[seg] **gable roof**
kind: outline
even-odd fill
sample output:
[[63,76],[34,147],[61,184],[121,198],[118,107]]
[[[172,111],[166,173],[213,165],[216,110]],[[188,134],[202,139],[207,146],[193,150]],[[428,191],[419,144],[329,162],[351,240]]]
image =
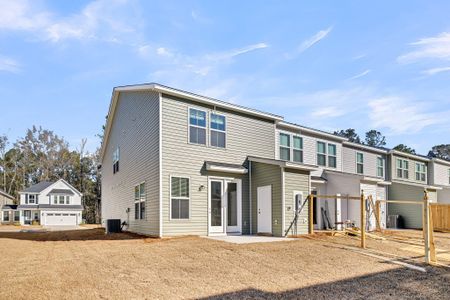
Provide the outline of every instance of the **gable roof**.
[[12,200],[16,199],[11,195],[7,193],[1,189],[0,190],[0,195],[1,195]]
[[156,83],[143,83],[145,84],[128,85],[115,87],[112,94],[104,136],[102,143],[102,147],[100,155],[101,160],[103,159],[112,123],[114,118],[114,114],[120,92],[133,91],[153,91],[182,98],[200,103],[206,104],[225,109],[259,117],[265,119],[271,120],[275,122],[283,120],[283,117],[278,115],[234,104],[220,100],[196,94],[182,90],[166,86]]
[[43,191],[45,189],[54,184],[54,182],[42,181],[23,190],[22,192],[27,193],[39,193]]

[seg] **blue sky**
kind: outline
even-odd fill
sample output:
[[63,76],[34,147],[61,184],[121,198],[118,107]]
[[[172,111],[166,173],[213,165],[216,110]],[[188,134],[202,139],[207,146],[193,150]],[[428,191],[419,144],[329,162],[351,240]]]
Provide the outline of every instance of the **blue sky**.
[[151,1],[126,0],[108,1],[21,1],[0,0],[0,103],[3,113],[0,119],[0,133],[7,133],[13,141],[33,125],[41,125],[63,136],[75,147],[86,137],[91,151],[100,144],[95,134],[99,133],[108,109],[112,88],[118,85],[147,82],[156,82],[282,115],[288,121],[329,131],[354,127],[362,136],[368,129],[378,129],[387,136],[388,146],[404,143],[425,154],[433,145],[450,142],[450,2],[446,1],[343,1]]

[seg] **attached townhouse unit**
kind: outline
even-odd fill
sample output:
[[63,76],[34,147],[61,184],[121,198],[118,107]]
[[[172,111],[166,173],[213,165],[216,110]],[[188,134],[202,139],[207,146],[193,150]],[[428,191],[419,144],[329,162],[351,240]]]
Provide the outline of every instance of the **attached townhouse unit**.
[[11,195],[0,189],[0,207],[2,211],[1,219],[0,223],[4,224],[13,223],[16,217],[14,213],[12,212],[16,209],[17,205],[16,206],[14,202],[15,198]]
[[[113,90],[101,152],[102,184],[102,223],[109,219],[121,219],[128,231],[154,236],[252,234],[267,234],[278,236],[302,234],[308,231],[308,203],[304,202],[309,194],[336,195],[338,200],[317,199],[314,203],[314,226],[319,229],[324,228],[323,212],[326,211],[333,224],[341,223],[345,220],[353,220],[357,225],[360,217],[359,203],[346,200],[346,195],[359,196],[362,190],[374,199],[387,199],[403,181],[389,174],[396,168],[392,163],[399,154],[384,148],[372,147],[350,142],[346,139],[329,133],[284,121],[282,117],[154,83],[117,87]],[[386,225],[387,214],[391,214],[390,207],[381,206],[382,226]],[[294,223],[295,213],[303,203],[305,207]],[[373,215],[369,220],[369,227],[376,227]],[[431,185],[418,185],[433,190]]]
[[82,220],[82,214],[83,208],[81,204],[81,193],[71,185],[64,180],[62,179],[55,182],[46,182],[44,181],[29,187],[19,193],[20,197],[20,202],[18,206],[11,207],[2,209],[4,214],[8,210],[13,217],[9,221],[23,225],[31,225],[33,224],[45,226],[57,226],[64,225],[75,226],[81,224]]

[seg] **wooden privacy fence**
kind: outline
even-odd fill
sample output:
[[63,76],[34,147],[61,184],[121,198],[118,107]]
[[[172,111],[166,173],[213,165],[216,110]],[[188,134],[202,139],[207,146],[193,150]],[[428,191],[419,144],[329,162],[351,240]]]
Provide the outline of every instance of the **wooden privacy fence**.
[[433,217],[433,226],[435,230],[443,230],[445,231],[450,230],[450,204],[444,204],[430,203],[430,206]]

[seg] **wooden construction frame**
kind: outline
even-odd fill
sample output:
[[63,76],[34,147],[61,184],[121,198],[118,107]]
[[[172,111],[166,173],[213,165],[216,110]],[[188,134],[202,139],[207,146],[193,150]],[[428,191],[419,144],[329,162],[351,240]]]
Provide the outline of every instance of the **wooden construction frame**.
[[381,227],[381,203],[413,204],[422,206],[423,214],[423,236],[424,240],[425,262],[428,264],[433,264],[437,263],[436,252],[434,240],[433,217],[432,211],[430,208],[430,204],[427,191],[424,191],[424,196],[422,201],[412,200],[375,200],[375,204],[371,195],[366,200],[363,189],[360,196],[321,195],[310,194],[308,201],[308,213],[309,225],[308,232],[310,235],[314,234],[314,226],[313,221],[314,209],[313,205],[314,199],[320,199],[337,200],[339,199],[360,201],[360,214],[361,218],[360,227],[360,247],[364,249],[366,246],[366,234],[365,225],[367,216],[366,215],[366,201],[368,201],[375,213],[377,231],[382,232],[384,231]]

